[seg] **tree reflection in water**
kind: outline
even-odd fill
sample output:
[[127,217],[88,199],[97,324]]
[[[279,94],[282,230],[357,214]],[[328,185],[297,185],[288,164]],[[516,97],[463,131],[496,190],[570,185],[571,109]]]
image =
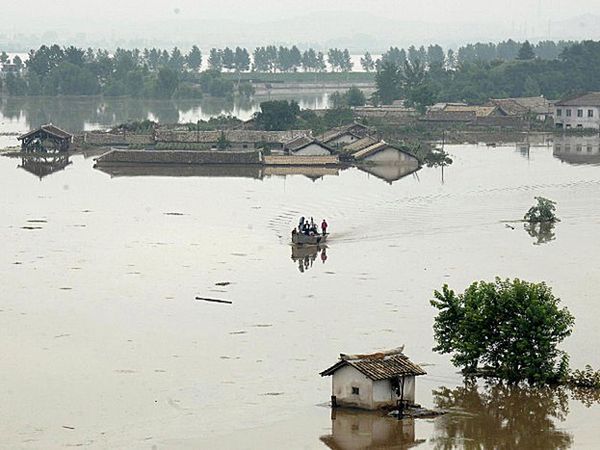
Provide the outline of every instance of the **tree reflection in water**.
[[540,245],[545,244],[551,241],[555,240],[555,235],[554,230],[555,224],[551,222],[541,222],[537,223],[529,222],[524,223],[524,228],[531,237],[535,239],[534,245]]
[[497,449],[567,449],[573,444],[572,435],[556,428],[555,421],[564,421],[569,412],[567,390],[561,388],[539,387],[520,387],[497,384],[480,387],[473,384],[451,390],[445,387],[433,392],[436,407],[451,412],[435,421],[436,432],[432,440],[436,449],[452,449],[458,446],[468,449],[492,448]]

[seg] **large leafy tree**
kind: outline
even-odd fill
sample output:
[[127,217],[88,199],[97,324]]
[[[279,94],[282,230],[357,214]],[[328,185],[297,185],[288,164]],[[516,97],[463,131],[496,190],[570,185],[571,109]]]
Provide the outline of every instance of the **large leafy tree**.
[[186,56],[186,61],[187,65],[190,69],[194,71],[198,71],[202,64],[202,54],[198,46],[194,45]]
[[255,119],[257,124],[261,129],[268,130],[287,130],[292,128],[295,126],[300,109],[298,104],[294,101],[280,100],[282,101],[273,101],[261,102],[260,107],[261,111],[255,114]]
[[463,294],[457,294],[446,285],[439,291],[435,291],[431,304],[439,311],[434,323],[436,346],[434,350],[438,352],[452,354],[452,362],[463,370],[464,375],[487,375],[514,383],[525,381],[534,384],[556,383],[562,381],[568,372],[568,356],[556,348],[572,331],[574,319],[566,307],[560,308],[560,302],[545,283],[531,283],[517,279],[511,280],[498,278],[493,282],[475,282],[468,287]]
[[518,54],[517,59],[522,60],[531,60],[535,58],[535,53],[533,48],[529,41],[525,41],[520,48]]
[[398,66],[392,62],[386,61],[381,64],[381,65],[375,76],[376,86],[377,86],[376,95],[377,99],[384,104],[390,104],[396,99],[400,98],[400,88],[401,74]]

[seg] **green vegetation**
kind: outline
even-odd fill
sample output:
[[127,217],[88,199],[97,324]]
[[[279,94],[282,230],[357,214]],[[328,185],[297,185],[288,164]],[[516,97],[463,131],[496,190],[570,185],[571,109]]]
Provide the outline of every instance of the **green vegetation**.
[[544,283],[531,283],[519,280],[502,280],[497,277],[494,282],[474,282],[463,293],[458,295],[446,285],[439,291],[434,292],[435,299],[430,302],[439,311],[434,323],[434,332],[437,345],[434,351],[452,354],[452,363],[462,368],[464,375],[479,375],[499,378],[510,383],[526,381],[532,384],[562,383],[568,375],[568,356],[556,346],[571,334],[574,318],[566,308],[559,309],[560,300],[553,295],[551,289]]
[[555,222],[559,220],[555,214],[556,206],[556,202],[540,196],[534,197],[537,201],[537,205],[532,206],[524,216],[524,220],[531,223],[542,223]]
[[230,115],[221,115],[209,118],[209,120],[200,120],[196,122],[192,123],[187,123],[186,125],[189,131],[210,131],[217,130],[234,128],[243,123],[240,119],[234,116]]
[[310,129],[316,134],[320,134],[326,130],[335,127],[348,124],[354,122],[354,117],[351,109],[344,107],[330,109],[326,111],[321,115],[316,114],[313,110],[301,110],[295,101],[290,101],[283,100],[279,101],[268,101],[260,104],[261,111],[254,115],[256,129],[276,131],[295,129]]
[[340,93],[339,91],[334,92],[330,97],[330,104],[335,108],[362,106],[366,105],[366,97],[362,91],[354,86],[344,93]]
[[[596,75],[600,69],[600,42],[586,41],[568,46],[564,43],[560,45],[547,43],[546,47],[533,47],[527,42],[519,47],[512,40],[511,51],[502,59],[490,59],[473,51],[473,55],[466,51],[457,56],[449,51],[445,58],[443,52],[430,47],[431,52],[391,50],[383,57],[376,75],[377,89],[375,100],[387,104],[397,99],[405,99],[407,104],[421,109],[438,101],[462,101],[470,103],[482,103],[491,98],[496,98],[543,95],[548,98],[558,98],[576,92],[600,90],[600,80]],[[554,58],[545,59],[538,55],[547,48],[561,49],[559,54],[548,51],[543,55]],[[492,53],[501,56],[498,48]]]
[[575,369],[568,377],[568,382],[569,386],[574,387],[587,388],[600,389],[600,371],[595,371],[590,365],[586,365],[584,370]]

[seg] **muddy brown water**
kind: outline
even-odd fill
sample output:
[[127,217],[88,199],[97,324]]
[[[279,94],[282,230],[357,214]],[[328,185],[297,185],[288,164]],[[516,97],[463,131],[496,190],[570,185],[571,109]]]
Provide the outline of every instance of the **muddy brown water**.
[[[180,448],[412,448],[596,448],[600,435],[600,404],[589,393],[465,386],[446,356],[433,353],[432,323],[435,311],[428,303],[434,289],[446,284],[461,290],[474,280],[503,276],[548,282],[577,318],[574,334],[563,343],[575,368],[589,363],[599,368],[600,216],[600,165],[592,158],[578,158],[576,164],[549,146],[534,147],[458,145],[447,147],[456,163],[444,170],[427,168],[391,182],[357,169],[283,176],[276,172],[165,170],[137,168],[108,171],[93,170],[93,159],[74,155],[66,166],[42,178],[22,167],[19,159],[0,157],[1,196],[0,309],[0,412],[0,448],[29,449],[66,447],[163,449]],[[417,401],[425,406],[450,409],[451,414],[434,419],[397,422],[376,416],[340,411],[333,422],[329,408],[330,381],[317,374],[335,361],[339,352],[356,353],[394,347],[405,343],[407,354],[429,372],[417,381]],[[297,254],[289,246],[289,231],[300,215],[327,218],[332,234],[324,253]],[[503,221],[520,219],[538,194],[557,200],[561,222],[552,230],[530,231],[517,222],[512,230]],[[232,305],[197,301],[194,296],[230,300]]]

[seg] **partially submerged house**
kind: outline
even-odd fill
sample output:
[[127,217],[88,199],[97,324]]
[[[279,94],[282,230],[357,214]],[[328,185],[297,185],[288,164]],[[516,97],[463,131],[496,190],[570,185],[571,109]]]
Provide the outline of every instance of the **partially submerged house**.
[[357,151],[353,153],[353,157],[357,162],[361,162],[373,164],[383,164],[394,165],[399,164],[406,165],[419,166],[419,161],[416,157],[400,148],[381,140]]
[[587,94],[569,97],[555,103],[554,108],[554,120],[556,128],[566,129],[577,128],[581,129],[585,128],[596,129],[600,129],[600,92],[589,92]]
[[303,135],[285,143],[284,146],[284,151],[292,155],[305,156],[323,156],[330,155],[335,152],[331,147],[309,136]]
[[18,137],[18,140],[21,141],[21,148],[23,152],[59,152],[68,151],[68,150],[73,139],[73,135],[51,124],[47,124]]
[[340,354],[340,361],[319,374],[323,376],[332,376],[332,406],[341,406],[372,410],[394,407],[400,402],[410,405],[415,404],[415,385],[416,377],[427,374],[421,367],[411,361],[405,356],[401,348],[388,351],[370,354],[358,355],[348,355]]
[[495,99],[491,99],[485,106],[496,106],[501,112],[501,113],[507,116],[524,118],[529,117],[533,117],[539,121],[544,121],[553,115],[552,106],[548,100],[542,96],[538,96],[534,97],[522,97]]
[[355,122],[349,125],[334,128],[329,130],[317,137],[319,141],[331,147],[340,147],[349,144],[373,133],[370,127]]

